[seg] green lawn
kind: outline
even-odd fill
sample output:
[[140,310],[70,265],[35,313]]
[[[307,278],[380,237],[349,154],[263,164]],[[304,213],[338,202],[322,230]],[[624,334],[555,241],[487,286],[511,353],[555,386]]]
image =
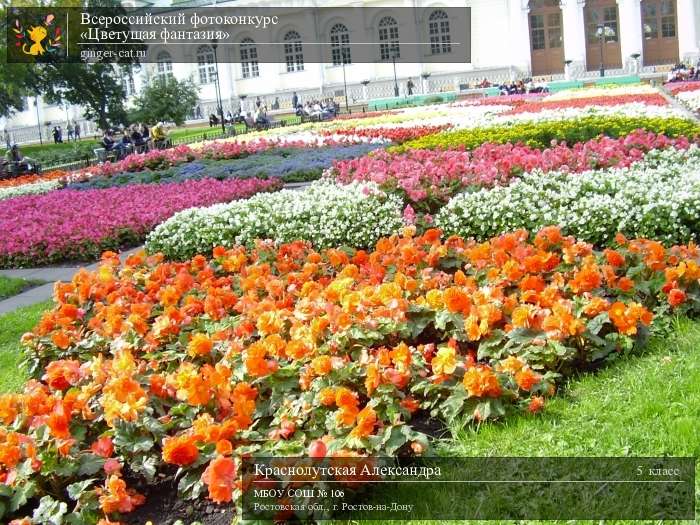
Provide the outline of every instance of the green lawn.
[[21,358],[19,339],[24,333],[32,330],[39,320],[43,312],[49,309],[52,305],[51,300],[34,305],[25,307],[0,316],[0,393],[15,391],[19,390],[27,377],[26,371],[20,366]]
[[0,301],[18,294],[29,288],[43,283],[43,281],[37,280],[24,280],[26,279],[7,277],[0,274]]
[[[621,361],[602,371],[572,379],[548,405],[540,415],[513,418],[501,423],[487,423],[478,428],[462,428],[457,424],[450,425],[454,438],[438,442],[437,451],[440,456],[570,456],[700,456],[700,323],[680,319],[671,337],[655,339],[642,355]],[[693,522],[651,521],[624,522],[620,521],[590,522],[579,521],[541,522],[551,524],[641,524],[700,523],[700,517]],[[696,466],[696,507],[700,509],[700,473]],[[405,522],[417,525],[435,525],[435,521],[414,520]],[[437,499],[434,506],[452,506],[455,502]],[[364,520],[366,524],[389,525],[397,522]],[[381,499],[390,498],[391,490],[380,491]],[[489,521],[489,525],[517,523],[508,521]]]

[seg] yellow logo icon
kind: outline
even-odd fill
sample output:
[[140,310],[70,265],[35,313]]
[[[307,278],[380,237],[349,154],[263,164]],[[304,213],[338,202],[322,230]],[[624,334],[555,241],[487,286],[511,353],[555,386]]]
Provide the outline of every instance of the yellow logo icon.
[[41,43],[47,36],[47,29],[42,26],[35,26],[27,31],[29,38],[33,43],[27,51],[27,43],[24,43],[22,50],[24,54],[33,55],[42,55],[45,53],[45,49],[42,47]]
[[42,56],[46,53],[53,54],[57,52],[62,46],[62,29],[53,23],[55,17],[52,13],[41,20],[40,24],[29,26],[25,29],[22,25],[19,20],[16,20],[12,29],[16,37],[15,44],[17,51],[30,56]]

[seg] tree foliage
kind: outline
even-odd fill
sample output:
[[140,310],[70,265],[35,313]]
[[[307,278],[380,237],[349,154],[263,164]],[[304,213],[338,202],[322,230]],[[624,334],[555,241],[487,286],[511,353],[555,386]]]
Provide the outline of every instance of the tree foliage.
[[136,120],[153,123],[159,121],[169,121],[179,125],[183,123],[189,114],[193,112],[198,100],[198,88],[192,79],[178,80],[170,76],[164,78],[160,77],[151,80],[135,100],[134,116]]

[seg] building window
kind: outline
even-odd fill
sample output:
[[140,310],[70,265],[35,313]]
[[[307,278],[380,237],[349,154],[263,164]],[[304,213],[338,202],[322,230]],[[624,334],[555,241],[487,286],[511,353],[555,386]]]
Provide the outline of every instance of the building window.
[[284,37],[284,49],[287,72],[300,71],[304,71],[304,62],[301,38],[298,32],[294,31],[288,31]]
[[395,19],[392,17],[387,16],[382,18],[379,23],[380,58],[383,60],[388,60],[394,58],[400,58],[399,33],[398,25]]
[[431,55],[442,54],[451,52],[451,41],[449,19],[445,11],[441,10],[435,10],[430,16],[428,26],[431,49]]
[[172,77],[172,59],[170,54],[166,51],[162,51],[156,56],[157,66],[157,75],[161,80],[165,80]]
[[335,24],[330,31],[330,35],[332,62],[334,66],[351,63],[351,58],[349,34],[347,27],[343,24]]
[[254,41],[250,38],[246,38],[242,40],[240,47],[240,55],[243,78],[250,78],[259,77],[259,68],[257,50]]
[[541,50],[545,49],[545,40],[544,15],[531,15],[531,44],[533,50]]
[[674,2],[670,0],[663,0],[661,3],[661,29],[662,37],[669,38],[676,36],[676,19]]
[[211,47],[207,45],[199,47],[197,51],[197,59],[200,84],[206,84],[214,82],[216,77],[216,70],[215,66],[214,53]]
[[599,24],[604,27],[605,43],[614,43],[618,42],[619,38],[617,12],[617,6],[610,6],[600,9],[593,9],[586,12],[587,40],[590,45],[599,43],[600,37],[598,30]]
[[644,39],[654,39],[658,38],[658,32],[656,4],[648,3],[643,5],[643,17]]

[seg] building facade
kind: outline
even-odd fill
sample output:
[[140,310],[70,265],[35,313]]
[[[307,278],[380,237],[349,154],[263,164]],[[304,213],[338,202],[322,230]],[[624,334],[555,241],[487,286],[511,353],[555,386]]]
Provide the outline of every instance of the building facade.
[[[335,1],[313,4],[303,0],[287,1],[285,23],[264,35],[245,32],[235,36],[241,45],[213,49],[212,45],[190,46],[182,57],[171,48],[150,46],[150,62],[136,67],[124,81],[128,94],[136,94],[148,80],[158,76],[191,77],[199,84],[200,103],[191,119],[204,119],[216,110],[215,81],[218,69],[223,110],[250,109],[258,96],[271,108],[276,99],[281,111],[289,108],[293,91],[302,99],[333,96],[341,101],[347,91],[349,104],[393,96],[396,84],[403,95],[408,77],[413,79],[418,94],[465,90],[485,78],[496,83],[529,76],[546,79],[597,77],[602,63],[607,75],[642,74],[661,71],[680,61],[695,64],[700,56],[700,0],[468,0],[457,2],[446,0],[406,0],[402,2],[381,0]],[[466,35],[470,48],[467,62],[439,63],[428,61],[396,64],[396,73],[387,51],[393,43],[415,39],[430,41],[430,53],[452,53],[450,43],[459,31]],[[38,110],[32,98],[27,110],[15,115],[0,126],[16,133],[18,141],[30,140],[17,134],[26,127],[26,135],[37,134],[37,122],[45,129],[47,122],[55,125],[68,119],[80,120],[81,108],[45,106],[38,97]],[[380,8],[371,19],[364,20],[361,31],[350,31],[342,22],[331,17],[315,21],[314,34],[304,34],[301,22],[310,7],[318,5],[387,8],[383,15]],[[376,42],[376,60],[366,63],[353,63],[348,43],[361,41]],[[260,38],[273,42],[284,42],[278,63],[259,62]],[[215,3],[221,6],[280,7],[280,1],[242,0]],[[417,7],[427,8],[422,19],[400,18],[389,7]],[[310,62],[309,41],[329,42],[322,61]],[[445,7],[469,7],[468,16],[453,20],[446,14]],[[295,25],[295,12],[300,22]]]

